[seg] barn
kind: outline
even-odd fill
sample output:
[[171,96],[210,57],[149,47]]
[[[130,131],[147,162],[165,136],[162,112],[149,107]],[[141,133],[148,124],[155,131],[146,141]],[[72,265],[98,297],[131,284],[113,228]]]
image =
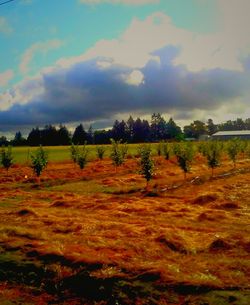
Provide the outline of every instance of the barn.
[[237,130],[233,131],[221,131],[214,133],[211,137],[212,139],[217,140],[229,140],[233,138],[238,138],[246,140],[250,140],[250,130]]

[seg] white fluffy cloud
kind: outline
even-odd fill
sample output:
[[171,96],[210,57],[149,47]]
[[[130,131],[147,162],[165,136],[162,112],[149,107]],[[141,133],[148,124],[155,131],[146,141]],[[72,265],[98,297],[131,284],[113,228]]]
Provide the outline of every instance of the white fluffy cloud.
[[191,71],[199,71],[203,69],[211,69],[218,68],[232,70],[243,71],[242,59],[250,54],[250,37],[248,34],[248,26],[250,18],[250,1],[246,0],[218,0],[218,18],[221,22],[215,21],[218,25],[217,31],[209,34],[200,34],[176,27],[168,16],[160,12],[155,13],[143,20],[134,19],[129,27],[118,39],[108,40],[101,40],[85,53],[77,57],[61,59],[58,64],[64,66],[69,66],[78,62],[96,57],[102,57],[111,58],[114,64],[119,64],[136,68],[142,68],[150,59],[154,58],[154,51],[159,49],[166,45],[172,45],[178,47],[180,51],[174,62],[177,65],[184,65]]
[[44,42],[39,42],[35,43],[31,46],[23,53],[19,67],[21,73],[26,74],[28,73],[30,68],[30,64],[34,56],[38,53],[46,54],[48,51],[59,48],[64,43],[60,40],[56,39],[55,40],[51,40]]
[[[134,19],[126,31],[117,39],[99,41],[85,53],[75,57],[60,59],[54,66],[44,68],[36,78],[20,83],[0,97],[0,122],[7,130],[11,126],[34,125],[52,123],[68,123],[76,121],[96,121],[111,120],[119,114],[123,115],[133,113],[147,114],[157,111],[170,114],[179,120],[203,119],[209,117],[221,119],[235,115],[240,116],[250,116],[249,102],[250,98],[250,39],[247,26],[250,16],[249,1],[243,0],[218,0],[218,14],[220,13],[220,23],[217,31],[209,34],[203,35],[176,27],[168,16],[160,12],[156,12],[144,20]],[[24,73],[32,60],[37,51],[47,52],[50,48],[58,47],[61,42],[55,42],[50,45],[36,44],[25,52],[20,68]]]
[[150,4],[159,3],[159,0],[79,0],[80,3],[90,5],[103,4],[107,3],[112,4],[116,4],[133,5],[141,5]]
[[176,64],[184,64],[192,70],[199,70],[203,68],[221,68],[242,71],[242,59],[250,54],[250,38],[249,33],[250,7],[250,0],[217,0],[218,10],[218,14],[216,22],[218,25],[216,32],[206,35],[193,35],[192,39],[184,40],[179,42],[183,50],[180,55],[176,60]]

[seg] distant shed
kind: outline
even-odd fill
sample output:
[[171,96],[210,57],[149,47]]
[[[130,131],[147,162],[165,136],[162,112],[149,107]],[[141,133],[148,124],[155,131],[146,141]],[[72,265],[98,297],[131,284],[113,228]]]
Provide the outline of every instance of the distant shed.
[[250,130],[239,130],[235,131],[221,131],[217,132],[211,136],[211,139],[218,140],[229,140],[233,138],[238,138],[246,140],[250,140]]

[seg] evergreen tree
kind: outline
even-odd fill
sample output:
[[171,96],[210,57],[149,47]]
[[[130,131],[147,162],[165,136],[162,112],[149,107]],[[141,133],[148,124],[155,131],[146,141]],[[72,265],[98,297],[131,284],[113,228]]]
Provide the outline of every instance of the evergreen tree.
[[143,120],[143,121],[139,118],[138,117],[134,123],[133,128],[133,137],[132,142],[135,143],[141,143],[146,142],[150,140],[150,126],[147,120]]
[[182,132],[180,127],[174,122],[173,118],[170,118],[168,122],[166,124],[166,134],[168,139],[175,139],[179,136],[182,135]]
[[94,135],[92,126],[90,124],[90,126],[87,132],[87,143],[89,144],[93,144],[94,142]]
[[154,113],[151,118],[151,140],[154,141],[159,141],[167,138],[167,125],[165,120],[161,115],[160,113]]
[[71,143],[71,139],[70,134],[66,126],[61,125],[60,124],[59,129],[57,132],[57,141],[58,145],[69,145]]
[[71,158],[74,163],[77,163],[77,159],[79,154],[79,147],[74,145],[72,142],[70,149],[71,157]]
[[170,143],[166,142],[168,141],[163,141],[162,144],[162,151],[164,156],[166,160],[169,160],[171,153],[171,148]]
[[158,156],[161,156],[162,154],[163,144],[162,146],[163,142],[164,141],[159,141],[161,142],[157,143],[156,150]]
[[0,146],[7,146],[9,143],[6,137],[4,136],[0,136]]
[[83,146],[84,147],[79,148],[77,156],[77,164],[79,165],[80,169],[83,169],[85,166],[87,162],[87,158],[89,151],[86,147],[86,141]]
[[96,148],[97,157],[101,160],[103,159],[105,151],[105,147],[103,146],[101,146],[97,145]]
[[206,157],[208,165],[211,169],[212,171],[212,178],[214,173],[214,168],[218,167],[220,165],[220,161],[223,150],[223,146],[222,143],[215,141],[210,141],[212,142],[207,142],[202,145],[200,149],[201,153]]
[[42,172],[46,167],[48,163],[48,155],[46,151],[44,150],[42,146],[40,146],[36,151],[36,152],[31,155],[31,166],[35,173],[38,179],[39,184],[40,182],[40,176]]
[[127,130],[128,140],[129,142],[133,142],[134,134],[134,126],[135,122],[132,116],[131,115],[127,121],[126,126]]
[[182,142],[184,143],[175,144],[174,147],[174,154],[175,154],[177,158],[178,164],[183,171],[184,173],[184,177],[186,180],[186,173],[190,171],[191,163],[193,159],[194,155],[194,149],[192,143],[188,142]]
[[11,166],[12,166],[13,162],[12,147],[10,146],[9,145],[7,149],[3,146],[1,150],[1,160],[0,160],[3,167],[8,171]]
[[29,134],[27,140],[28,145],[31,146],[37,146],[41,145],[41,133],[38,127],[34,128],[36,129],[33,128]]
[[238,154],[241,152],[241,143],[240,139],[236,138],[235,138],[227,142],[227,147],[226,147],[229,158],[233,161],[234,167],[235,169],[236,167],[236,162]]
[[145,145],[145,144],[140,147],[140,172],[146,180],[146,190],[148,190],[148,186],[149,182],[152,178],[153,174],[154,164],[151,158],[151,149],[149,145]]
[[19,131],[17,132],[16,132],[15,136],[12,142],[13,146],[23,146],[27,144],[27,142],[25,138],[23,137],[21,132]]
[[72,138],[72,142],[76,145],[84,145],[85,141],[87,141],[87,134],[84,129],[82,124],[81,124],[77,126],[75,130]]
[[112,138],[117,141],[118,140],[127,141],[128,137],[127,127],[125,122],[123,119],[120,123],[117,119],[114,123],[112,130]]
[[105,131],[107,130],[96,130],[94,133],[94,143],[97,144],[110,144],[110,138],[112,138],[112,132],[111,130]]
[[124,156],[120,146],[121,144],[121,140],[117,141],[113,140],[115,139],[110,139],[112,145],[111,148],[111,154],[110,156],[117,171],[117,167],[122,165],[124,161]]
[[40,133],[41,135],[41,144],[45,146],[51,146],[58,145],[58,136],[57,131],[55,126],[50,125],[46,125],[41,131]]

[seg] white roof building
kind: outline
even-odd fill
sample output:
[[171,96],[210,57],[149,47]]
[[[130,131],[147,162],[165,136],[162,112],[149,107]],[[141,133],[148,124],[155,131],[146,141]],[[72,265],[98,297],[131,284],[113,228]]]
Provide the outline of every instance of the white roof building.
[[232,131],[221,131],[217,132],[211,136],[212,138],[217,139],[229,139],[237,137],[237,138],[246,139],[250,139],[250,130],[236,130]]

